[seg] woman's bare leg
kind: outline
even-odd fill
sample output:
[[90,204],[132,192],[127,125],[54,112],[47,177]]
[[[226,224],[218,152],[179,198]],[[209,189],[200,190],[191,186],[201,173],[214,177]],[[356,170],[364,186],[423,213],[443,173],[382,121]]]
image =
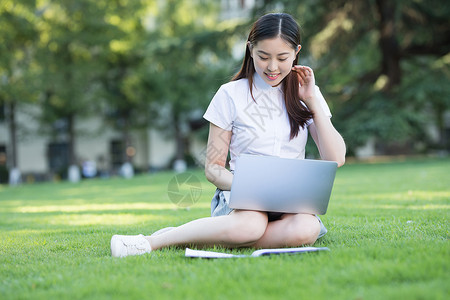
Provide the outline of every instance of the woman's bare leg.
[[265,232],[261,238],[255,243],[250,246],[257,248],[269,248],[292,247],[296,247],[308,244],[312,244],[316,241],[320,231],[320,224],[318,220],[314,215],[306,214],[284,214],[280,220],[269,222]]
[[220,245],[228,247],[238,247],[254,243],[260,239],[266,231],[268,220],[267,214],[263,212],[237,210],[232,212],[230,215],[204,218],[195,220],[158,235],[146,237],[150,244],[152,249],[154,250],[174,245],[188,245],[205,246]]

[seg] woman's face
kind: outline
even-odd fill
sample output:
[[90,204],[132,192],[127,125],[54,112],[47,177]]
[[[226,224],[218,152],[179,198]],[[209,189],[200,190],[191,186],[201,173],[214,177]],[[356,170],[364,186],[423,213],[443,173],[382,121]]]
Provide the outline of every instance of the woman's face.
[[249,45],[255,68],[256,71],[265,82],[274,87],[280,84],[281,82],[290,72],[297,54],[300,49],[300,44],[297,50],[294,49],[280,37],[275,38],[262,40],[256,43],[253,47]]

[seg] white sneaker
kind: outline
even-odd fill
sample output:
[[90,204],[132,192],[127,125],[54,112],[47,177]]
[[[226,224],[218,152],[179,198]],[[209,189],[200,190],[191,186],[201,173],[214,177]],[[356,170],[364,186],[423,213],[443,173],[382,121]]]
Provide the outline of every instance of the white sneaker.
[[114,235],[111,240],[111,255],[114,257],[124,257],[134,255],[140,255],[151,252],[152,250],[149,242],[145,239],[144,235],[140,234],[141,235]]

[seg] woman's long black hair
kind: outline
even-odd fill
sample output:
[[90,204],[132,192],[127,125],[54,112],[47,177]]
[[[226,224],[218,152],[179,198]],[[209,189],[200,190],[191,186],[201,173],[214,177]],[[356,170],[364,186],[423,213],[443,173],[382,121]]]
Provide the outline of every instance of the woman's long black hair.
[[[296,50],[301,41],[300,30],[299,26],[290,14],[282,13],[271,13],[260,17],[253,25],[248,37],[248,42],[253,45],[262,40],[280,37]],[[289,119],[291,131],[290,134],[290,140],[298,135],[300,127],[304,128],[307,121],[313,117],[312,113],[301,103],[298,95],[299,89],[299,83],[297,74],[291,71],[283,80],[283,89],[285,104]],[[252,94],[253,82],[253,78],[255,71],[253,59],[251,56],[249,45],[247,44],[244,60],[240,70],[231,80],[236,80],[244,78],[248,79],[250,90]],[[298,64],[298,53],[292,65]]]

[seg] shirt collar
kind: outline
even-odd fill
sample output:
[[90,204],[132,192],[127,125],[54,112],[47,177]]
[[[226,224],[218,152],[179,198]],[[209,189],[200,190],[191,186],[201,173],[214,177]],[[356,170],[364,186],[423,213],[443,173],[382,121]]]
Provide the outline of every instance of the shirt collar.
[[264,81],[257,72],[255,72],[253,78],[253,84],[258,90],[267,91],[273,90],[276,91],[282,91],[282,87],[283,83],[282,83],[275,87],[273,87]]

